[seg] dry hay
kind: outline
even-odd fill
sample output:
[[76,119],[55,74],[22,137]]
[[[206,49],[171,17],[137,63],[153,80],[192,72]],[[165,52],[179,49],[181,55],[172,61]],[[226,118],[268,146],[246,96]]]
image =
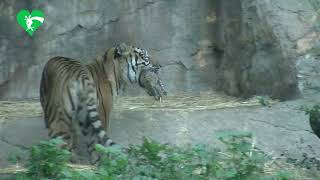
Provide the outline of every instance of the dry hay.
[[[122,97],[116,100],[114,106],[114,111],[121,110],[134,110],[138,111],[145,110],[154,110],[177,111],[184,111],[207,110],[212,110],[216,109],[229,108],[251,106],[262,106],[258,98],[254,97],[249,99],[245,99],[228,96],[224,94],[220,93],[215,93],[211,92],[209,93],[203,93],[198,95],[182,94],[166,96],[161,101],[156,101],[151,97],[146,96],[136,97]],[[269,100],[270,105],[278,101],[275,100]]]
[[[196,95],[187,94],[183,94],[173,95],[163,97],[161,102],[153,100],[153,97],[146,96],[128,97],[118,97],[114,102],[114,111],[125,110],[141,111],[146,110],[153,110],[176,111],[184,111],[207,110],[211,110],[225,108],[230,108],[248,106],[259,106],[261,105],[256,96],[250,99],[244,99],[228,96],[220,93],[212,92],[209,93],[204,93]],[[35,117],[42,116],[42,109],[38,100],[29,101],[0,101],[0,118],[15,117]],[[277,102],[270,100],[270,104],[271,103]]]
[[0,118],[15,117],[34,117],[41,116],[42,114],[42,110],[39,102],[37,101],[0,101]]
[[[19,173],[23,173],[27,172],[27,169],[22,166],[17,164],[17,165],[7,168],[0,169],[0,175],[10,175]],[[73,169],[77,171],[91,171],[95,170],[95,166],[88,165],[74,164],[68,164],[66,165]]]

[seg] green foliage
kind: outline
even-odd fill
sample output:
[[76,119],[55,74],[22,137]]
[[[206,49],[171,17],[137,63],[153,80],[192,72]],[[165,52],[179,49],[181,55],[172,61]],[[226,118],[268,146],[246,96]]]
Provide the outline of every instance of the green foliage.
[[310,119],[319,119],[320,117],[320,105],[314,105],[314,106],[310,108],[306,106],[302,106],[301,109],[303,111],[308,115],[309,115]]
[[128,155],[123,152],[121,146],[116,145],[111,147],[105,148],[104,146],[97,144],[96,147],[96,151],[101,154],[102,154],[102,158],[99,164],[99,167],[97,173],[102,179],[116,179],[119,177],[121,177],[121,173],[124,172],[128,164]]
[[294,175],[295,174],[289,171],[280,171],[276,173],[277,179],[278,180],[288,180],[295,179]]
[[225,146],[225,150],[214,149],[200,144],[184,148],[176,147],[165,144],[160,144],[145,137],[141,145],[130,147],[126,154],[120,146],[104,147],[100,145],[96,145],[96,150],[102,157],[96,169],[91,171],[75,171],[65,165],[70,157],[70,153],[60,148],[62,143],[60,139],[56,139],[46,142],[42,142],[38,145],[32,148],[30,161],[27,166],[29,172],[23,176],[19,175],[17,179],[77,179],[75,180],[90,179],[96,180],[100,179],[107,180],[121,179],[125,180],[129,179],[138,180],[166,180],[170,179],[179,180],[196,180],[219,179],[235,180],[258,179],[277,179],[281,180],[294,179],[290,174],[283,172],[272,175],[265,175],[263,169],[265,163],[271,160],[263,153],[255,148],[251,133],[233,132],[226,132],[218,134],[218,138]]
[[[30,159],[26,166],[28,170],[27,177],[34,179],[44,179],[46,178],[61,179],[67,175],[68,175],[69,171],[66,165],[70,158],[71,153],[66,150],[61,148],[64,142],[60,138],[56,139],[53,139],[49,141],[42,141],[37,145],[32,147],[30,154]],[[26,177],[22,178],[26,180]]]
[[226,132],[218,135],[219,140],[225,144],[227,149],[225,153],[223,153],[227,155],[221,157],[220,162],[222,162],[220,167],[217,172],[219,172],[219,177],[226,179],[251,179],[255,177],[260,174],[261,176],[263,173],[263,167],[265,163],[269,160],[267,156],[255,148],[254,143],[252,140],[252,134],[244,132]]
[[311,128],[315,134],[319,137],[320,137],[320,105],[315,105],[311,108],[306,107],[302,107],[302,110],[305,111],[306,114],[309,115],[309,121]]
[[314,10],[319,11],[320,7],[320,1],[318,0],[309,0],[309,2],[312,6],[314,9]]
[[13,164],[19,163],[23,158],[24,152],[20,149],[17,148],[15,149],[9,153],[8,153],[7,157],[7,161]]
[[266,96],[257,96],[258,101],[262,106],[266,106],[270,107],[270,98]]

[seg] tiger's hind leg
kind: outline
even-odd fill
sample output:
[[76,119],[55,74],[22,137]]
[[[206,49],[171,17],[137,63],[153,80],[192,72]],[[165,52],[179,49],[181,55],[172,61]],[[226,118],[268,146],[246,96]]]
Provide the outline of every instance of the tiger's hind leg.
[[[52,118],[55,120],[51,120],[49,119],[50,124],[49,125],[49,129],[48,136],[51,138],[56,138],[60,137],[64,142],[63,148],[65,148],[71,151],[72,149],[72,137],[70,131],[70,122],[64,117],[62,111],[61,113],[60,108],[57,108],[55,113],[52,114],[56,114],[51,117]],[[58,117],[55,117],[56,116]],[[58,119],[55,119],[56,118]]]
[[107,135],[106,131],[103,127],[102,122],[99,115],[97,107],[98,103],[96,92],[96,90],[94,86],[89,84],[87,91],[86,96],[84,96],[86,104],[86,110],[87,108],[85,121],[79,124],[83,126],[83,133],[87,138],[88,139],[87,144],[88,154],[89,152],[90,156],[91,163],[95,163],[99,160],[99,156],[95,151],[95,146],[96,144],[100,144],[107,147],[115,144]]
[[[85,148],[81,148],[81,130],[79,126],[78,120],[77,109],[78,100],[74,93],[69,93],[67,97],[71,98],[64,98],[63,101],[60,101],[59,106],[51,106],[51,112],[48,123],[49,127],[49,134],[48,134],[50,138],[55,138],[60,137],[64,142],[62,148],[66,149],[72,153],[71,162],[76,163],[89,162],[82,159],[84,158],[83,153],[80,153],[82,149],[87,149]],[[71,89],[68,89],[72,91],[72,87],[68,87]],[[73,104],[72,106],[69,104]]]
[[102,126],[102,124],[100,120],[98,119],[98,115],[95,109],[96,108],[93,108],[87,112],[90,118],[90,119],[87,120],[90,121],[91,127],[89,128],[91,132],[89,132],[90,134],[89,141],[87,145],[88,151],[90,155],[91,163],[96,163],[99,159],[100,158],[98,154],[97,154],[95,150],[95,146],[96,144],[100,144],[106,147],[114,145],[115,143],[108,137],[106,132]]
[[72,117],[71,122],[70,133],[71,131],[71,142],[72,146],[70,150],[72,151],[71,161],[72,163],[81,164],[85,164],[89,163],[88,158],[89,160],[89,156],[87,154],[86,146],[83,144],[85,144],[83,139],[82,136],[81,128],[79,124],[79,121],[77,112],[75,112]]

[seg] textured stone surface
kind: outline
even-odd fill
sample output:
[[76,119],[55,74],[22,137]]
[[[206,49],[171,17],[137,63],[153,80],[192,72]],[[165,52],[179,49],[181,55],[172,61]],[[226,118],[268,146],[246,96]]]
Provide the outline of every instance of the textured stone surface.
[[[311,33],[315,33],[316,30],[312,28],[315,22],[311,20],[316,16],[314,7],[306,1],[302,2],[298,1],[290,1],[290,3],[284,0],[261,0],[257,1],[251,0],[243,0],[240,2],[235,0],[229,1],[221,1],[218,7],[218,13],[221,18],[217,26],[222,29],[218,33],[218,46],[225,50],[217,71],[221,77],[220,86],[230,94],[237,95],[245,95],[257,93],[268,94],[280,98],[290,98],[297,94],[297,72],[295,62],[298,58],[297,42],[306,37]],[[237,11],[237,7],[242,7]],[[226,9],[233,9],[229,11]]]
[[305,93],[303,94],[318,93],[320,92],[320,58],[309,54],[300,57],[297,62],[297,66],[299,71],[298,75],[299,81],[299,87],[300,91]]
[[[45,62],[50,58],[59,55],[78,59],[84,62],[88,62],[109,47],[123,41],[148,49],[156,61],[163,65],[162,75],[170,93],[207,91],[213,89],[221,89],[232,95],[268,94],[277,97],[289,98],[297,94],[297,72],[295,64],[298,55],[303,54],[317,43],[309,43],[305,39],[315,34],[314,23],[319,20],[315,13],[319,3],[315,1],[305,1],[293,0],[289,3],[285,0],[205,0],[201,1],[187,0],[172,1],[168,0],[141,0],[133,1],[101,0],[85,1],[71,0],[62,2],[58,0],[30,1],[20,1],[2,0],[0,4],[0,76],[0,97],[5,99],[10,98],[31,98],[38,97],[38,91],[40,75]],[[31,38],[16,24],[15,15],[21,9],[41,9],[46,13],[45,22]],[[127,90],[128,95],[144,94],[139,88],[132,87]]]
[[[202,80],[200,70],[193,71],[189,72],[190,67],[196,64],[190,54],[194,53],[198,46],[197,42],[211,37],[210,32],[214,25],[213,23],[206,23],[206,17],[212,12],[213,6],[210,1],[195,2],[190,0],[177,2],[140,0],[138,1],[123,1],[109,0],[108,2],[100,0],[90,1],[75,1],[60,2],[62,1],[49,1],[33,2],[30,8],[41,9],[45,12],[46,16],[45,22],[41,28],[39,28],[32,38],[26,36],[15,23],[15,19],[11,22],[7,22],[13,26],[9,28],[16,30],[21,37],[25,37],[26,41],[24,45],[26,52],[30,53],[30,56],[22,55],[18,57],[15,54],[19,51],[18,47],[12,48],[12,54],[8,54],[4,49],[5,56],[1,56],[1,66],[6,76],[2,77],[1,96],[11,98],[22,98],[37,97],[40,75],[44,63],[50,58],[59,55],[78,59],[84,62],[89,61],[99,54],[103,53],[105,49],[123,41],[148,49],[153,58],[161,64],[165,66],[163,70],[167,81],[168,90],[171,92],[180,91],[198,91],[215,86]],[[10,16],[14,17],[15,12],[25,5],[16,6],[17,2],[12,2],[1,2],[1,5],[7,8],[12,8],[13,12],[0,12],[4,14],[3,18]],[[1,43],[2,48],[15,45],[17,40],[14,39],[7,44]],[[129,92],[136,94],[143,93],[138,88],[131,88]],[[199,88],[189,85],[195,82],[199,84]],[[17,69],[23,61],[26,67]],[[0,32],[3,36],[7,37],[6,33]],[[180,86],[177,86],[176,81],[180,81]],[[33,48],[29,47],[33,44]],[[11,68],[12,73],[9,72]]]

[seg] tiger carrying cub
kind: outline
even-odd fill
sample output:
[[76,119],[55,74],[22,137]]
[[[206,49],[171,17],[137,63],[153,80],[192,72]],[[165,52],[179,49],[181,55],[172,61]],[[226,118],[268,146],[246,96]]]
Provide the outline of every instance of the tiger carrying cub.
[[62,137],[70,150],[80,158],[88,157],[91,163],[95,163],[98,158],[94,148],[95,144],[101,144],[105,146],[111,146],[115,144],[107,135],[106,131],[109,124],[109,118],[112,107],[113,97],[118,95],[121,90],[128,84],[137,83],[146,90],[149,95],[155,97],[158,101],[166,93],[161,80],[158,74],[159,66],[154,65],[151,61],[146,50],[123,43],[112,48],[107,49],[104,55],[97,58],[90,64],[85,65],[76,60],[64,57],[55,57],[49,60],[46,64],[43,71],[40,86],[40,100],[44,113],[45,126],[49,129],[48,134],[50,138]]

